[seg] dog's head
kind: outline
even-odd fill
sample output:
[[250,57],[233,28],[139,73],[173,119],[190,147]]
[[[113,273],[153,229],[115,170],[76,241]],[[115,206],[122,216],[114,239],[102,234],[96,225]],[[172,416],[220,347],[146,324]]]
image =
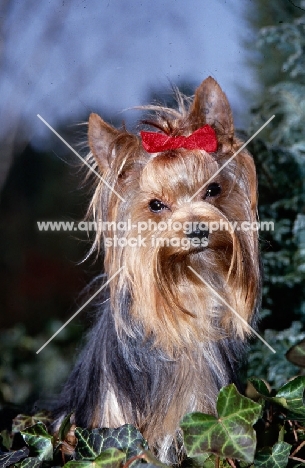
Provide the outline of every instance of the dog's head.
[[257,232],[254,228],[257,207],[255,167],[251,155],[245,150],[240,150],[242,142],[235,137],[232,114],[227,98],[214,79],[208,77],[198,88],[192,101],[178,96],[179,109],[155,108],[155,119],[148,122],[157,130],[156,135],[165,135],[176,143],[178,137],[191,135],[207,125],[216,139],[216,148],[204,150],[200,145],[190,148],[178,147],[146,151],[139,136],[115,129],[94,113],[89,118],[89,143],[94,158],[103,178],[99,183],[92,202],[93,211],[104,224],[96,239],[96,245],[103,239],[105,250],[105,268],[110,277],[123,265],[122,273],[110,285],[113,306],[118,326],[125,326],[119,312],[120,291],[128,291],[131,298],[129,311],[133,320],[141,324],[146,336],[152,336],[157,344],[171,353],[174,348],[191,345],[194,340],[216,340],[228,336],[243,338],[251,331],[247,325],[251,320],[257,299],[259,286],[259,272]]

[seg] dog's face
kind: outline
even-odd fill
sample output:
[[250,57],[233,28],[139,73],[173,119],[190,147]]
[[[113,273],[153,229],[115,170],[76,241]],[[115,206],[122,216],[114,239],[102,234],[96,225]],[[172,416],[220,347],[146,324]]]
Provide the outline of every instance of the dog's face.
[[[139,175],[139,189],[136,202],[131,208],[132,219],[139,221],[152,220],[160,229],[149,229],[149,222],[145,234],[150,237],[150,230],[154,236],[178,237],[181,241],[184,237],[189,240],[189,249],[182,245],[183,253],[204,251],[204,249],[232,249],[232,230],[229,224],[233,221],[241,221],[249,219],[249,198],[244,189],[243,173],[234,167],[234,177],[231,176],[232,166],[217,173],[221,167],[222,161],[217,161],[217,157],[203,151],[190,151],[181,149],[174,152],[161,154],[151,159]],[[172,252],[177,256],[179,247]],[[230,260],[229,250],[225,257]],[[222,229],[217,229],[217,224],[221,225]],[[238,181],[235,173],[239,173]],[[143,234],[145,225],[143,222]]]
[[[115,311],[120,307],[117,301],[119,291],[127,288],[132,298],[130,313],[133,319],[141,323],[147,336],[153,336],[156,343],[171,353],[175,347],[183,346],[195,338],[200,341],[234,335],[243,338],[249,331],[244,323],[232,314],[230,307],[234,308],[243,319],[250,322],[258,291],[259,276],[256,231],[242,229],[241,222],[253,223],[256,219],[256,176],[252,157],[244,150],[233,156],[243,143],[234,137],[232,114],[226,97],[216,82],[208,77],[197,90],[192,105],[178,118],[159,118],[157,127],[169,133],[188,135],[204,124],[210,124],[215,130],[218,141],[218,149],[214,154],[201,150],[188,150],[181,148],[153,154],[146,153],[138,137],[112,128],[95,115],[90,116],[89,129],[89,141],[93,153],[109,187],[115,188],[115,194],[101,182],[95,196],[94,207],[103,221],[130,222],[127,229],[104,232],[106,248],[105,267],[110,276],[120,267],[124,266],[122,274],[112,285],[112,297]],[[211,288],[223,297],[224,303],[212,292]],[[117,238],[116,243],[110,241],[108,236]],[[101,197],[105,201],[101,210]]]

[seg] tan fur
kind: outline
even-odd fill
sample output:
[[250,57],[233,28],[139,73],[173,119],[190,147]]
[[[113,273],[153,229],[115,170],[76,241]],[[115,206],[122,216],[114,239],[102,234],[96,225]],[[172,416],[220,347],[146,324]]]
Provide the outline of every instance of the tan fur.
[[[126,407],[123,412],[110,388],[107,395],[104,414],[97,412],[91,426],[115,426],[128,422],[136,424],[163,460],[167,460],[166,455],[184,414],[193,410],[213,413],[215,409],[215,396],[218,391],[210,369],[222,375],[221,365],[210,344],[228,338],[242,341],[252,333],[250,327],[239,319],[188,267],[192,267],[247,323],[251,322],[256,305],[259,286],[259,272],[257,232],[228,230],[209,233],[209,243],[206,248],[196,247],[185,249],[178,246],[165,245],[167,240],[186,238],[185,233],[171,229],[141,232],[147,242],[145,246],[106,247],[103,242],[114,237],[130,239],[138,236],[137,228],[127,231],[98,230],[93,249],[104,249],[105,271],[110,278],[122,265],[125,269],[110,282],[110,296],[117,334],[131,336],[135,334],[134,322],[143,331],[144,337],[170,361],[176,363],[176,385],[172,395],[166,393],[160,412],[152,414],[147,400],[146,418],[138,414],[136,422],[131,408]],[[115,129],[93,113],[89,121],[89,140],[91,151],[88,160],[99,169],[104,180],[99,181],[88,212],[97,221],[131,221],[132,225],[143,222],[209,222],[256,221],[256,176],[253,160],[246,150],[241,151],[212,181],[221,185],[221,193],[213,198],[205,198],[206,186],[192,200],[191,198],[241,146],[242,142],[235,137],[232,114],[227,98],[215,80],[208,78],[198,88],[192,101],[178,95],[179,110],[152,106],[147,109],[155,112],[154,120],[150,122],[156,129],[170,135],[188,135],[205,124],[211,125],[217,133],[218,149],[216,153],[208,153],[203,150],[189,150],[181,149],[154,154],[146,153],[138,136]],[[125,288],[130,292],[131,303],[129,312],[132,322],[128,323],[121,315],[120,293]],[[152,199],[161,200],[169,209],[154,214],[148,207]],[[120,195],[122,200],[105,185],[105,181]],[[162,241],[160,245],[152,245],[152,238]]]
[[[157,122],[165,128],[172,127],[172,133],[177,134],[182,125],[184,135],[190,133],[197,125],[214,122],[220,143],[220,149],[215,156],[199,150],[192,152],[182,149],[150,156],[141,147],[141,142],[133,135],[112,129],[95,114],[90,116],[89,127],[89,141],[94,155],[100,167],[108,168],[103,174],[108,183],[127,200],[123,203],[100,182],[91,206],[97,218],[103,219],[100,199],[108,199],[107,210],[111,219],[124,219],[123,208],[133,223],[144,220],[161,221],[205,221],[256,220],[256,179],[253,161],[247,151],[240,152],[228,167],[215,178],[225,186],[229,182],[223,175],[231,170],[235,181],[242,181],[243,191],[238,186],[233,196],[226,195],[227,199],[221,202],[226,206],[220,211],[216,202],[202,203],[202,192],[189,204],[189,199],[241,145],[240,141],[233,138],[233,121],[229,105],[223,93],[213,79],[207,79],[197,90],[188,117],[182,115],[180,120],[160,117]],[[217,289],[224,291],[224,297],[245,320],[250,320],[257,294],[258,269],[245,267],[241,239],[249,250],[247,262],[257,257],[257,244],[256,233],[238,233],[221,232],[211,236],[209,250],[197,253],[193,262],[191,254],[186,257],[185,252],[180,252],[181,260],[171,265],[171,249],[154,250],[132,248],[105,250],[105,268],[110,277],[122,265],[126,265],[122,275],[112,282],[111,289],[115,291],[120,283],[128,282],[133,292],[132,314],[144,325],[147,335],[154,334],[157,346],[162,346],[171,357],[177,348],[191,345],[194,339],[200,340],[220,339],[235,332],[242,338],[250,333],[250,329],[221,304],[221,323],[224,327],[220,330],[206,325],[208,316],[203,317],[199,310],[212,314],[215,300],[200,281],[187,268],[187,264],[196,266],[202,262],[210,266],[204,274],[204,279]],[[172,211],[155,215],[147,210],[147,204],[150,198],[157,198],[172,207]],[[186,281],[192,290],[192,305],[186,306],[187,300],[179,301],[179,290]],[[159,276],[159,262],[169,275],[170,282]],[[154,231],[142,234],[148,238],[153,235],[158,236]],[[162,233],[162,237],[178,235],[174,232]],[[131,230],[126,237],[136,237],[137,233]],[[101,242],[101,233],[97,233],[96,244]],[[147,302],[151,310],[148,318],[146,313]],[[214,270],[222,274],[215,278]],[[107,238],[114,235],[110,233],[104,233]],[[119,329],[121,320],[118,316],[117,323]],[[175,283],[175,292],[170,292]],[[168,113],[163,108],[159,112]],[[234,184],[229,189],[234,192]]]

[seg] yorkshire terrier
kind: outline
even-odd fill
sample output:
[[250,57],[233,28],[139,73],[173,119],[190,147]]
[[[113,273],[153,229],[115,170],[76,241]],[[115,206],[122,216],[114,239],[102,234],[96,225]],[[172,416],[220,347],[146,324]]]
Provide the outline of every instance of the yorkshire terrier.
[[196,411],[214,414],[218,389],[237,380],[238,363],[245,348],[254,322],[258,305],[260,279],[257,230],[240,228],[242,222],[252,223],[257,220],[257,186],[254,162],[247,150],[238,151],[243,144],[235,135],[231,109],[225,94],[215,80],[209,77],[199,86],[191,100],[177,92],[178,109],[149,105],[150,119],[143,121],[143,130],[149,127],[155,131],[143,131],[138,135],[114,128],[95,114],[90,114],[88,134],[90,149],[89,159],[102,178],[97,184],[90,208],[98,226],[93,248],[104,250],[105,272],[110,280],[105,301],[83,351],[64,389],[59,404],[62,414],[73,410],[76,424],[83,427],[117,427],[129,422],[140,430],[152,451],[165,463],[179,463],[184,456],[183,435],[178,423],[185,414]]

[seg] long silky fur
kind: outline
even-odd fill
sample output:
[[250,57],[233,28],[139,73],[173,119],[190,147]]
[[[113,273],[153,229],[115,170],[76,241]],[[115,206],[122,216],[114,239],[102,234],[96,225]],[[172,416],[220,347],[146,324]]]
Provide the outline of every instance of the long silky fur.
[[[257,232],[228,231],[210,234],[208,249],[184,251],[178,248],[157,247],[153,250],[142,247],[104,247],[105,271],[109,279],[123,266],[122,271],[109,283],[107,299],[97,314],[96,323],[87,337],[87,343],[60,397],[55,414],[59,421],[67,413],[73,411],[76,424],[85,427],[117,427],[127,423],[134,424],[148,441],[149,446],[163,462],[178,464],[185,455],[179,422],[184,415],[195,410],[215,414],[216,397],[220,388],[232,382],[238,383],[237,372],[251,332],[249,325],[255,326],[260,294],[260,274]],[[148,122],[169,135],[187,135],[208,122],[217,133],[218,149],[213,155],[200,150],[188,151],[181,149],[152,155],[145,152],[138,137],[125,131],[113,128],[96,115],[89,117],[89,142],[92,150],[87,159],[101,173],[104,179],[98,182],[87,214],[96,220],[98,228],[92,250],[101,251],[106,239],[112,237],[111,229],[99,230],[99,221],[126,221],[130,216],[134,222],[151,219],[186,221],[190,220],[209,221],[257,221],[256,173],[252,157],[244,150],[231,160],[231,156],[242,146],[242,142],[235,137],[230,107],[224,94],[213,78],[207,78],[197,90],[193,100],[185,99],[178,93],[179,110],[156,107],[148,108],[156,112],[155,120]],[[206,200],[202,193],[193,201],[189,201],[193,194],[225,163],[225,167],[219,176],[222,192],[215,201]],[[173,209],[157,214],[151,213],[148,208],[149,200],[155,198],[173,203]],[[187,267],[190,266],[224,298],[229,307],[215,296],[203,282]],[[171,238],[175,233],[170,230],[155,234]],[[119,236],[134,236],[136,232],[115,232]],[[238,312],[245,322],[234,315],[230,307]],[[124,200],[110,190],[110,185]]]
[[[184,452],[179,436],[175,435],[177,420],[182,418],[184,414],[194,411],[207,411],[215,414],[215,396],[220,388],[232,382],[238,382],[236,371],[236,362],[240,361],[245,349],[245,344],[240,341],[227,339],[195,345],[191,356],[181,355],[179,359],[169,359],[166,354],[151,345],[149,340],[143,341],[143,333],[136,322],[132,324],[134,337],[117,334],[109,301],[107,301],[104,310],[100,312],[94,327],[88,335],[87,344],[73,370],[58,403],[57,414],[73,412],[77,415],[77,425],[84,427],[109,427],[109,418],[113,424],[113,416],[117,415],[116,427],[122,425],[127,421],[132,421],[155,448],[159,457],[165,461],[175,463],[183,458]],[[128,295],[121,299],[124,311],[130,299]],[[171,435],[165,438],[165,429]]]

